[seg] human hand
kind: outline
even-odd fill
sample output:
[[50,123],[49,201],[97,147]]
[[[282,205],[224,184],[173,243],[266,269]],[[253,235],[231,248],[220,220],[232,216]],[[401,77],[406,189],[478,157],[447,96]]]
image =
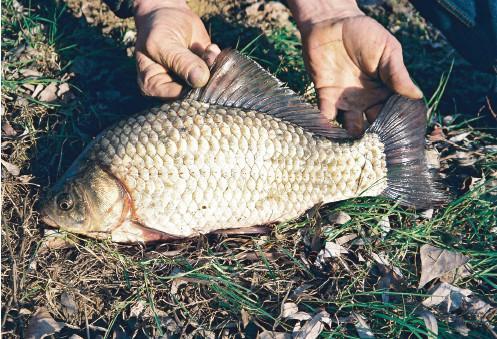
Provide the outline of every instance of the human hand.
[[210,75],[208,65],[212,64],[220,50],[218,46],[212,43],[203,23],[199,17],[191,11],[183,0],[136,0],[134,9],[137,32],[136,51],[135,51],[138,73],[138,84],[145,95],[168,99],[177,98],[180,94],[183,87],[183,81],[193,87],[202,87],[207,83]]
[[[374,121],[382,105],[393,92],[412,98],[422,98],[422,93],[410,78],[403,61],[401,45],[394,36],[376,21],[364,15],[352,0],[334,1],[341,4],[342,8],[322,8],[318,14],[312,15],[308,13],[305,19],[297,20],[302,36],[304,60],[318,95],[320,111],[329,119],[335,119],[338,111],[343,113],[342,119],[345,127],[352,135],[357,136],[364,131],[364,113],[370,123]],[[290,3],[299,3],[295,0]]]

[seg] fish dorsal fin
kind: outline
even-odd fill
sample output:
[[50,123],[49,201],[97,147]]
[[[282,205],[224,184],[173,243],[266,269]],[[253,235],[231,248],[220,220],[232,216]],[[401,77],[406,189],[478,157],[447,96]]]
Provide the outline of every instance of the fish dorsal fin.
[[207,103],[259,111],[298,125],[310,132],[332,139],[350,139],[350,135],[344,129],[332,126],[317,108],[306,102],[289,88],[285,87],[283,83],[266,71],[256,62],[234,50],[226,49],[219,54],[211,68],[211,77],[206,86],[192,90],[188,93],[187,98]]

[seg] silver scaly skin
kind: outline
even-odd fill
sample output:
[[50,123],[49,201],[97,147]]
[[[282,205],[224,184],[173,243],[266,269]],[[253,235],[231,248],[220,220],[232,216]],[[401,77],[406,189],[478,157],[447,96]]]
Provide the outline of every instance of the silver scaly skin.
[[134,206],[133,218],[148,227],[177,237],[188,237],[221,229],[246,227],[293,219],[316,204],[342,200],[362,195],[378,195],[386,188],[386,167],[383,145],[377,136],[372,134],[354,142],[340,143],[317,137],[290,123],[256,112],[217,106],[190,100],[165,105],[150,112],[126,119],[104,133],[94,145],[89,159],[111,171],[128,191]]

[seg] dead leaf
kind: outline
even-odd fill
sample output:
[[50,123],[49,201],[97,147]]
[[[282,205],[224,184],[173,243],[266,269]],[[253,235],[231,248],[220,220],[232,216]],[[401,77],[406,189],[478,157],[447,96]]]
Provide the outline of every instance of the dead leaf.
[[20,173],[20,168],[17,166],[6,161],[2,159],[1,158],[1,163],[10,174],[14,176],[18,176]]
[[465,298],[471,295],[473,293],[467,289],[462,289],[458,287],[451,285],[447,283],[440,283],[437,287],[432,290],[431,296],[424,300],[422,304],[427,307],[432,307],[439,306],[444,312],[449,313],[460,308]]
[[58,98],[63,98],[64,95],[70,91],[70,88],[68,83],[63,83],[58,86],[57,92],[56,94]]
[[471,275],[471,273],[467,265],[462,265],[464,266],[459,267],[456,269],[448,272],[444,274],[439,278],[441,282],[446,282],[451,284],[461,278],[467,277]]
[[465,337],[469,335],[470,329],[466,326],[464,321],[461,317],[457,316],[456,315],[453,319],[453,321],[449,323],[451,328],[453,328],[456,332]]
[[128,45],[129,44],[134,44],[136,40],[137,32],[133,30],[127,30],[123,37],[123,43]]
[[282,306],[282,317],[285,318],[286,318],[297,312],[298,312],[298,306],[295,304],[297,303],[289,302],[288,303],[284,303]]
[[259,332],[258,339],[292,339],[292,335],[290,333],[278,332],[268,331],[264,331],[260,333]]
[[367,323],[363,316],[355,312],[352,312],[352,316],[357,320],[355,324],[356,330],[358,334],[358,336],[362,339],[370,339],[375,338],[375,337],[370,327]]
[[241,314],[242,324],[244,328],[246,328],[250,321],[250,315],[245,309],[241,309]]
[[52,82],[41,91],[38,96],[37,99],[43,102],[51,103],[57,100],[57,91],[58,89],[57,84]]
[[449,138],[450,141],[454,142],[458,142],[462,141],[468,137],[471,133],[472,132],[465,132],[458,134]]
[[42,84],[37,84],[37,85],[32,94],[31,95],[32,98],[36,98],[43,89],[44,88]]
[[12,137],[17,135],[17,133],[11,125],[6,119],[2,124],[2,126],[3,136]]
[[421,264],[421,276],[418,288],[421,288],[434,279],[440,277],[446,273],[454,270],[468,262],[470,258],[460,253],[438,248],[429,244],[425,244],[420,248]]
[[436,339],[438,336],[438,324],[437,320],[432,312],[428,310],[424,310],[418,313],[419,316],[424,322],[428,332],[428,338],[430,339],[434,338]]
[[33,69],[21,69],[19,72],[25,77],[41,77],[42,75],[43,74],[38,71]]
[[44,230],[44,238],[43,238],[38,251],[40,254],[50,250],[57,250],[75,247],[76,242],[69,234],[55,230],[49,229]]
[[340,211],[330,215],[328,218],[328,220],[331,224],[335,224],[342,225],[346,223],[351,220],[351,216],[346,213],[342,211]]
[[429,140],[432,142],[442,141],[446,140],[446,138],[445,134],[440,126],[435,126],[433,130],[430,134],[429,136]]
[[427,220],[431,220],[433,216],[434,210],[435,209],[428,209],[426,210],[421,212],[420,215],[423,218]]
[[384,252],[380,252],[379,254],[372,252],[371,255],[372,259],[379,264],[385,266],[391,270],[400,277],[403,278],[403,275],[399,268],[391,264],[388,258]]
[[464,298],[463,310],[468,313],[474,315],[478,319],[487,319],[491,317],[495,313],[496,309],[491,305],[486,302],[480,298],[473,295],[468,297]]
[[324,328],[324,324],[328,324],[331,325],[331,320],[329,317],[329,313],[325,311],[321,311],[315,315],[308,321],[304,325],[301,329],[294,333],[293,338],[296,339],[314,339],[318,337]]
[[40,307],[32,316],[29,321],[26,332],[25,339],[41,339],[53,334],[57,333],[65,326],[65,322],[58,322],[54,320],[48,311],[45,307]]
[[428,168],[439,169],[440,167],[440,157],[438,151],[435,149],[428,149],[426,150],[425,151],[425,157]]
[[380,226],[381,232],[381,238],[384,239],[388,234],[391,230],[391,228],[388,216],[383,216],[379,222],[378,223],[379,228]]
[[61,303],[64,307],[63,311],[64,311],[65,315],[70,317],[76,314],[78,310],[77,304],[76,303],[74,299],[74,294],[64,291],[61,295]]
[[454,123],[455,118],[451,115],[448,115],[444,116],[442,120],[444,125],[447,126],[449,126],[453,121]]
[[298,320],[302,321],[303,320],[307,320],[311,319],[311,317],[308,313],[304,312],[298,310],[298,307],[295,303],[291,302],[287,302],[289,303],[284,303],[282,307],[282,317],[288,319]]
[[337,258],[341,256],[341,254],[347,254],[348,250],[342,246],[334,242],[326,242],[324,250],[323,257],[326,258],[332,257]]
[[347,234],[343,236],[336,239],[335,238],[335,242],[339,245],[343,245],[357,238],[358,236],[357,234],[351,233],[352,234]]
[[139,319],[141,318],[144,313],[146,308],[146,303],[142,300],[140,300],[136,302],[130,307],[130,312],[129,316],[131,317],[135,317]]

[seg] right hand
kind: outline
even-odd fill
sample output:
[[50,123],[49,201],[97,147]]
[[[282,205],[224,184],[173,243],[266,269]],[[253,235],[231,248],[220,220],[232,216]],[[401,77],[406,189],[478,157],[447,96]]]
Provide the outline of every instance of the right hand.
[[144,95],[168,99],[177,98],[181,93],[183,86],[183,82],[194,88],[203,86],[208,82],[210,75],[208,65],[212,64],[220,50],[218,46],[212,43],[205,27],[200,18],[188,8],[185,2],[176,0],[135,0],[135,19],[137,30],[136,49],[135,53],[138,73],[138,83]]

